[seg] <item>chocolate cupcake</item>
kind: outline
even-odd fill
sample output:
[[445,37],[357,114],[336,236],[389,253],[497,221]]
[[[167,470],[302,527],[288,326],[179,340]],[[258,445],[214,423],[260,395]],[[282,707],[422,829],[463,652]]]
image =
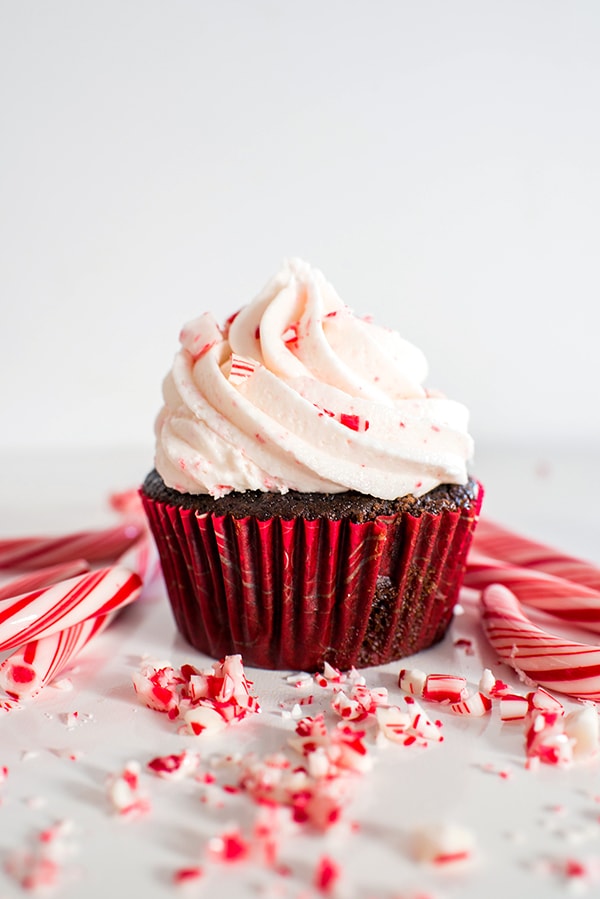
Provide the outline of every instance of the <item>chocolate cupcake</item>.
[[158,548],[175,620],[183,636],[195,647],[214,658],[240,652],[248,666],[316,670],[326,661],[343,669],[384,663],[419,651],[444,637],[462,581],[467,552],[481,506],[482,488],[467,472],[473,449],[464,406],[422,388],[427,366],[421,352],[395,334],[356,317],[341,301],[320,273],[294,259],[270,282],[258,297],[220,328],[209,313],[186,325],[180,336],[182,347],[164,384],[164,404],[156,423],[157,445],[155,467],[143,484],[141,495]]

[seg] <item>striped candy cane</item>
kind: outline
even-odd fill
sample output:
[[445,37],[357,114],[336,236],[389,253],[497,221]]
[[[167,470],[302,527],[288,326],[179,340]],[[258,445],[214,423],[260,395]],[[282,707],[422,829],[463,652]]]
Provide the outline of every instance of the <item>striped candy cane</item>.
[[596,633],[600,633],[600,592],[572,581],[536,570],[514,565],[499,559],[483,555],[475,548],[469,553],[464,582],[465,587],[481,590],[492,584],[502,584],[513,592],[520,602],[552,615],[572,625],[576,625]]
[[479,522],[474,537],[472,546],[475,551],[486,556],[502,560],[506,563],[546,573],[600,592],[600,568],[586,561],[578,559],[523,536],[514,533],[508,529],[483,517]]
[[481,599],[483,628],[490,643],[500,657],[522,674],[546,688],[578,698],[600,701],[600,647],[569,641],[551,634],[534,624],[523,614],[516,596],[506,587],[501,584],[492,584],[485,589]]
[[82,531],[54,537],[27,537],[0,540],[0,569],[33,570],[80,559],[97,563],[105,561],[112,561],[126,551],[140,536],[143,529],[140,525],[130,522],[100,530]]
[[141,591],[142,582],[138,575],[121,566],[96,570],[4,601],[0,607],[0,652],[12,649],[34,640],[49,636],[74,625],[88,618],[107,614],[135,600]]
[[0,664],[0,686],[10,698],[21,700],[34,697],[50,682],[58,676],[93,637],[102,632],[114,616],[114,612],[89,618],[48,637],[32,641],[21,647]]
[[60,581],[89,571],[89,566],[85,560],[75,560],[50,567],[37,570],[31,573],[4,583],[0,588],[0,601],[56,583]]

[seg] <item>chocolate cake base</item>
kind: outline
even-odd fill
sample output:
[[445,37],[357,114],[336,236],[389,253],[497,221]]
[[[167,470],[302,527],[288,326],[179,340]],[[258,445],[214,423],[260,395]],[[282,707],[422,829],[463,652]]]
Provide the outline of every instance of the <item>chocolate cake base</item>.
[[301,494],[233,493],[216,500],[207,495],[186,495],[168,488],[156,472],[150,472],[140,492],[159,552],[169,596],[179,631],[196,649],[215,657],[241,652],[245,664],[271,668],[317,670],[327,661],[341,669],[381,664],[416,652],[440,640],[447,630],[463,577],[467,553],[484,492],[472,478],[466,486],[442,485],[424,496],[384,500],[354,492],[335,494]]

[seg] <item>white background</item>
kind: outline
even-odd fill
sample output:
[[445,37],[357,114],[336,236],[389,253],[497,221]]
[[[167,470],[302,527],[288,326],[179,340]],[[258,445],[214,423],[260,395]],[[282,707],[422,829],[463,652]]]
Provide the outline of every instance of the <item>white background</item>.
[[0,416],[4,449],[122,446],[153,447],[152,424],[160,403],[160,384],[174,354],[181,323],[210,308],[222,319],[252,297],[287,255],[300,255],[323,270],[346,302],[423,347],[430,362],[430,384],[469,404],[477,446],[524,445],[599,446],[600,418],[597,412],[600,170],[600,5],[595,2],[464,2],[223,0],[219,2],[136,0],[5,2],[0,3]]

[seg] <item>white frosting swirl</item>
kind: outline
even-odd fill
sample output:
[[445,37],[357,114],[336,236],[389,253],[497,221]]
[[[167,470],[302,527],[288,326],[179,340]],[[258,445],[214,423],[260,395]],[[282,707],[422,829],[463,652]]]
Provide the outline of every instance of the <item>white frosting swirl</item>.
[[187,324],[179,335],[182,346],[163,385],[164,405],[156,421],[157,447],[155,465],[167,485],[185,493],[208,493],[216,497],[235,490],[334,492],[355,490],[382,498],[424,494],[441,483],[465,484],[473,444],[467,430],[468,412],[462,404],[426,392],[422,385],[428,370],[423,353],[394,332],[355,316],[319,271],[297,259],[289,260],[252,303],[242,308],[222,330],[209,312]]

